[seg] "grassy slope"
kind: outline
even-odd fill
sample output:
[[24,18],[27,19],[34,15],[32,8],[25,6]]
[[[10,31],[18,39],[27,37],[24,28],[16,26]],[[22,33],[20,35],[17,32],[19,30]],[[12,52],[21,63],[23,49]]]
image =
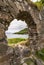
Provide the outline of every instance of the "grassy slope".
[[27,39],[19,38],[15,38],[11,39],[8,39],[8,44],[15,44],[22,41],[25,41]]
[[27,28],[24,29],[14,34],[27,34],[28,32]]

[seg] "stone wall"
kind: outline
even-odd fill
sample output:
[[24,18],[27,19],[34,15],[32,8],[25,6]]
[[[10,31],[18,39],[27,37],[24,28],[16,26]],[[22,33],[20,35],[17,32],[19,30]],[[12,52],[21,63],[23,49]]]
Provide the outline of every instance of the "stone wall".
[[7,45],[7,41],[6,38],[7,40],[5,33],[5,26],[4,25],[0,23],[0,44],[3,44]]
[[[31,51],[32,52],[34,51],[29,49],[31,48],[30,47],[32,48],[30,49],[34,49],[37,48],[37,51],[39,46],[40,48],[42,46],[43,49],[44,45],[43,47],[42,45],[42,40],[43,42],[44,43],[43,39],[44,41],[44,36],[41,35],[43,34],[44,35],[43,31],[44,33],[43,29],[44,31],[44,27],[43,23],[44,25],[43,20],[44,22],[43,18],[42,21],[39,16],[40,13],[41,16],[42,12],[41,15],[40,12],[36,6],[31,2],[29,0],[29,4],[26,0],[0,0],[0,65],[16,65],[20,64],[20,61],[22,64],[22,60],[21,62],[22,58],[24,58],[24,56],[28,56],[26,54]],[[28,31],[30,36],[29,40],[30,38],[29,42],[30,40],[30,46],[29,45],[28,48],[25,46],[21,46],[19,45],[15,47],[15,49],[13,49],[13,48],[8,46],[7,43],[5,32],[5,31],[8,27],[10,23],[14,18],[18,18],[17,19],[19,18],[19,20],[25,20],[28,26]],[[32,55],[31,58],[33,56],[34,58],[33,54],[34,53],[30,54]],[[22,52],[24,54],[22,57]],[[21,16],[18,16],[19,15]],[[34,34],[35,33],[37,34]],[[24,64],[24,61],[23,62]]]

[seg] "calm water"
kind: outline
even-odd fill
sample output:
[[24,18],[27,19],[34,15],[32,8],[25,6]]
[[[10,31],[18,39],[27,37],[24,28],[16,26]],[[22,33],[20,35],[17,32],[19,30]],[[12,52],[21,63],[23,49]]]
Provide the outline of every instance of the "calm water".
[[6,33],[6,35],[8,39],[15,38],[23,38],[27,39],[28,38],[28,34],[16,34]]

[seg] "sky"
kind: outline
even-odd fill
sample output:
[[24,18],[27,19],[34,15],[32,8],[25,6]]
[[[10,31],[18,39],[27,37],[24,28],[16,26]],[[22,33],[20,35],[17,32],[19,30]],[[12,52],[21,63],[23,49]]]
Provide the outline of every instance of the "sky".
[[39,1],[41,0],[32,0],[34,2]]
[[38,0],[33,0],[31,1],[36,2]]
[[25,21],[23,21],[19,20],[19,21],[16,19],[15,19],[10,23],[10,27],[9,25],[7,32],[6,30],[6,33],[15,33],[20,31],[26,28],[27,28],[27,23],[26,25]]

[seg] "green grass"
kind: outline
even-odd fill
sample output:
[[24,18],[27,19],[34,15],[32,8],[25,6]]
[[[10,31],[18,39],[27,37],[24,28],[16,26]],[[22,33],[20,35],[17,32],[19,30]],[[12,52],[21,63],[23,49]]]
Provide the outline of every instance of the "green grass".
[[27,34],[28,32],[27,28],[24,29],[14,34]]
[[11,39],[8,39],[8,44],[15,44],[22,41],[25,41],[27,39],[19,38],[15,38]]
[[36,56],[44,61],[44,48],[41,50],[36,52]]
[[31,65],[33,63],[32,60],[28,59],[24,62],[28,65]]

